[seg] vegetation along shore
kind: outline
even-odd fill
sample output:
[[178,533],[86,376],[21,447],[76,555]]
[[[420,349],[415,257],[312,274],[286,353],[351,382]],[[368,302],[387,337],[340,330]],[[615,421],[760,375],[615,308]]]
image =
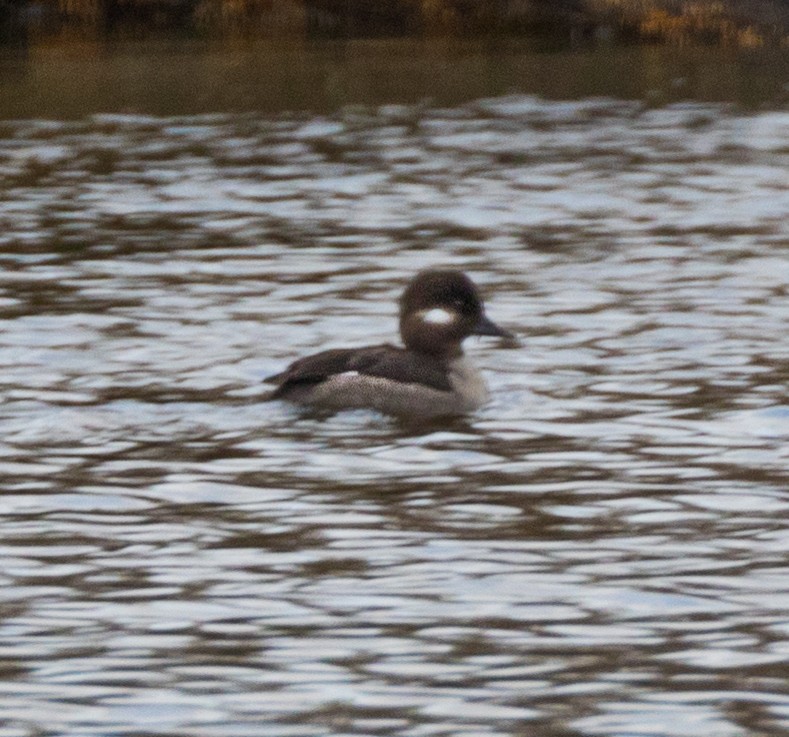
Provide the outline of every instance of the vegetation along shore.
[[743,48],[770,45],[789,46],[789,0],[23,0],[0,0],[0,41],[29,43],[66,35],[138,35],[175,32],[198,36],[231,35],[277,38],[349,38],[433,35],[460,36],[491,35],[545,35],[572,43],[605,42],[704,43]]

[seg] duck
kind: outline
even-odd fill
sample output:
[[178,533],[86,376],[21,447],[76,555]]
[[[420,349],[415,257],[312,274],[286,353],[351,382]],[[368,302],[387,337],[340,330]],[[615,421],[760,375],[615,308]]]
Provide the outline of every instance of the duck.
[[350,409],[372,409],[387,415],[415,418],[431,418],[463,415],[477,410],[488,401],[489,393],[481,373],[463,352],[462,344],[469,336],[486,336],[514,340],[514,335],[495,323],[487,316],[479,290],[469,276],[459,270],[439,268],[422,270],[411,279],[399,300],[399,329],[403,346],[384,344],[352,348],[332,348],[295,360],[282,371],[264,379],[276,386],[267,398],[330,411]]

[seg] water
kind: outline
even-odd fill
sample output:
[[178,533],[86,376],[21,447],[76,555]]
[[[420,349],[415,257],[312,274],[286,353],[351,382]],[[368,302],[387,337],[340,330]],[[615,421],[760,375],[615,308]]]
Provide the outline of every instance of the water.
[[[787,114],[778,104],[749,112],[732,104],[695,101],[652,107],[641,102],[585,97],[573,101],[514,94],[451,104],[366,105],[322,113],[92,114],[69,122],[33,118],[3,122],[0,143],[0,343],[1,387],[0,736],[311,737],[315,735],[772,737],[789,731],[789,659],[787,320]],[[263,378],[311,349],[396,339],[395,299],[412,273],[432,263],[467,269],[484,289],[491,318],[519,333],[523,348],[469,341],[469,350],[488,376],[493,401],[469,418],[414,426],[362,411],[320,419],[264,400]]]
[[789,55],[784,48],[765,48],[736,53],[726,49],[604,45],[572,48],[545,40],[496,38],[472,39],[400,39],[342,42],[308,42],[295,39],[268,42],[160,40],[115,42],[77,37],[70,43],[34,45],[20,53],[0,46],[0,119],[16,118],[81,119],[91,113],[155,114],[162,116],[223,112],[277,113],[296,110],[329,113],[348,105],[429,104],[452,106],[482,98],[519,93],[560,100],[603,96],[644,101],[656,106],[678,101],[734,102],[746,108],[783,107],[789,102]]

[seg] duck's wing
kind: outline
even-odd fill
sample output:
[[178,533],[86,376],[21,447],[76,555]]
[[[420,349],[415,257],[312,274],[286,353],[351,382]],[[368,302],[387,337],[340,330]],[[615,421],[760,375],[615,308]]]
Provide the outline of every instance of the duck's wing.
[[269,377],[264,381],[279,384],[271,398],[279,397],[289,389],[297,385],[317,384],[333,376],[346,373],[354,373],[388,379],[393,381],[423,384],[440,391],[452,391],[444,364],[438,360],[389,345],[383,345],[359,349],[332,349],[305,357],[294,362],[281,373]]
[[264,381],[278,384],[280,388],[293,384],[312,384],[321,382],[330,376],[358,369],[350,368],[356,351],[352,349],[332,349],[313,354],[297,360],[290,364],[283,372],[267,377]]

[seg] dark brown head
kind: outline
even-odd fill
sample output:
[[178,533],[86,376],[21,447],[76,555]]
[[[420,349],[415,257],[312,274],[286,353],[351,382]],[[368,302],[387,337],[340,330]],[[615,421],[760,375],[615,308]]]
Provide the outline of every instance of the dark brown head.
[[485,314],[481,298],[476,287],[470,279],[460,271],[435,269],[420,272],[409,284],[400,300],[400,330],[403,342],[411,350],[440,357],[460,356],[462,340],[471,335],[482,335],[511,337],[509,333],[492,322]]

